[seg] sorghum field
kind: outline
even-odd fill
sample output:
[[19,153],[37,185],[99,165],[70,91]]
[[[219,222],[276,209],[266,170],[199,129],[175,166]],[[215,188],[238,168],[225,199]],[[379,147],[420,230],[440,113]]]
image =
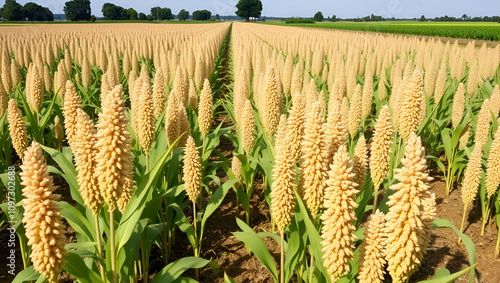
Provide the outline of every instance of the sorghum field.
[[498,129],[500,109],[500,43],[477,47],[473,40],[466,45],[434,38],[405,37],[398,35],[276,26],[234,22],[197,25],[115,24],[88,25],[0,26],[0,178],[2,182],[1,282],[346,282],[500,282],[499,240],[500,214],[500,133]]

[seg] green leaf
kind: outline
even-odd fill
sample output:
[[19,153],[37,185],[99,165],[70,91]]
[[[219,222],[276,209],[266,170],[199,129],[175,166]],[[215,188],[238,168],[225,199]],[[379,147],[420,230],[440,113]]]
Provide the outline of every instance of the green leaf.
[[143,211],[146,206],[146,201],[152,193],[152,185],[166,161],[179,139],[177,139],[172,146],[168,148],[168,149],[156,163],[154,167],[144,176],[131,199],[120,221],[120,223],[116,231],[116,242],[118,243],[117,254],[118,255],[121,249],[129,239],[133,232],[136,223],[138,222]]
[[99,274],[94,271],[89,269],[81,257],[75,253],[69,252],[65,258],[68,262],[62,268],[81,282],[88,283],[103,282]]
[[182,273],[188,269],[193,268],[201,268],[205,266],[210,263],[210,261],[202,258],[196,257],[184,257],[169,264],[165,267],[155,276],[151,282],[152,283],[172,282],[178,278]]
[[203,237],[203,232],[205,228],[206,222],[207,222],[209,217],[213,214],[220,205],[224,199],[227,193],[232,187],[232,186],[238,182],[238,180],[232,179],[234,180],[229,180],[224,183],[219,189],[215,191],[211,197],[207,205],[203,214],[203,216],[201,224],[201,230],[200,239],[204,238]]
[[236,281],[227,275],[227,273],[224,273],[224,283],[237,283]]
[[306,230],[310,244],[311,244],[311,249],[314,255],[315,261],[315,265],[320,269],[322,274],[328,279],[328,282],[332,282],[329,274],[324,266],[323,261],[323,257],[322,246],[321,242],[322,240],[316,228],[312,222],[305,206],[296,190],[295,192],[298,205],[306,226]]
[[275,282],[278,282],[278,274],[277,269],[272,256],[270,252],[265,244],[261,238],[244,222],[237,218],[236,219],[237,223],[240,228],[247,232],[232,232],[233,235],[241,241],[244,242],[245,246],[249,248],[257,257],[261,262],[270,272]]
[[455,232],[460,238],[464,244],[468,253],[470,269],[471,271],[470,273],[469,282],[472,283],[474,278],[475,269],[471,268],[471,267],[475,266],[476,254],[476,250],[473,241],[466,235],[461,232],[456,228],[454,224],[447,220],[443,219],[435,219],[433,223],[439,228],[450,228],[455,231]]
[[34,266],[29,266],[29,267],[23,270],[19,273],[17,275],[12,282],[13,283],[20,283],[27,282],[31,281],[36,280],[40,277],[43,277],[35,269],[34,271]]
[[[447,271],[441,271],[442,270],[444,269],[440,269],[436,272],[435,278],[430,280],[421,281],[418,283],[443,283],[454,282],[456,279],[470,271],[471,271],[472,274],[474,270],[474,268],[477,264],[476,262],[476,264],[458,272],[449,275],[445,276],[446,272],[449,274],[449,270],[443,268]],[[469,278],[469,282],[473,282],[470,280]],[[439,272],[440,274],[437,273]]]
[[95,240],[95,235],[94,230],[91,226],[86,218],[82,214],[79,210],[72,206],[68,203],[64,201],[60,201],[58,205],[62,208],[61,215],[66,219],[73,229],[79,233],[84,234],[90,239]]
[[446,268],[441,268],[439,269],[435,272],[435,274],[434,279],[441,278],[443,278],[451,274],[449,270]]
[[68,183],[70,190],[71,196],[76,202],[82,206],[84,206],[83,199],[79,191],[79,186],[77,180],[77,173],[74,165],[71,158],[68,158],[60,152],[52,148],[41,145],[41,148],[48,153],[51,157],[57,163],[64,173],[63,176]]

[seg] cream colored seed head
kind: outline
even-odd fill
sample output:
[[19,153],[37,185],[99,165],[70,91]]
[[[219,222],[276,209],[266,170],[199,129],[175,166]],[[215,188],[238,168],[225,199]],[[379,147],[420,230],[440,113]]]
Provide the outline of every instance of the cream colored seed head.
[[426,253],[431,241],[432,230],[434,229],[433,222],[435,218],[436,214],[436,197],[434,193],[427,193],[427,194],[422,201],[423,212],[422,210],[421,215],[423,227],[420,231],[418,238],[420,242],[421,248],[418,252],[418,257],[423,258]]
[[174,93],[179,97],[176,99],[184,105],[186,104],[187,96],[186,98],[187,92],[187,81],[185,81],[185,77],[184,72],[178,65],[176,72],[175,70],[175,76],[173,82],[172,90],[176,91]]
[[399,128],[402,136],[405,141],[410,137],[411,133],[416,131],[420,125],[419,120],[419,116],[421,115],[422,105],[422,100],[424,99],[422,78],[420,72],[416,69],[411,80],[404,90],[399,100],[399,108],[395,111],[399,111],[398,123],[399,121]]
[[497,130],[492,144],[490,150],[488,157],[485,184],[488,198],[490,198],[494,195],[497,190],[500,183],[500,131]]
[[470,136],[470,118],[468,123],[461,134],[459,140],[461,150],[462,149],[468,144]]
[[95,171],[98,178],[98,182],[102,195],[108,206],[108,211],[114,211],[117,206],[117,202],[122,193],[123,189],[130,180],[133,180],[133,169],[130,134],[127,127],[128,121],[126,113],[125,101],[123,97],[123,89],[121,85],[117,85],[106,97],[106,100],[102,102],[102,112],[99,116],[99,119],[96,145],[98,149],[98,153],[96,157],[97,163]]
[[28,146],[28,141],[26,128],[23,116],[15,100],[10,98],[8,105],[8,116],[9,130],[12,141],[13,146],[16,152],[20,158],[23,158],[25,150]]
[[447,70],[446,65],[444,62],[441,66],[436,80],[434,92],[434,100],[436,104],[439,102],[444,93],[446,82],[446,78]]
[[7,110],[8,104],[7,96],[4,89],[2,84],[0,82],[0,118],[2,118],[4,114]]
[[164,76],[162,70],[160,69],[162,68],[158,69],[155,75],[154,81],[153,92],[153,101],[154,117],[158,118],[163,112],[165,108],[165,104],[167,96],[167,92],[164,80]]
[[385,270],[385,265],[386,263],[384,254],[385,244],[384,224],[385,224],[384,214],[378,210],[370,216],[365,233],[364,245],[361,251],[361,257],[362,259],[359,268],[358,278],[360,283],[382,283],[384,278]]
[[327,164],[331,164],[333,158],[339,147],[345,143],[348,137],[347,129],[345,126],[345,122],[342,116],[341,111],[341,102],[333,97],[329,102],[329,106],[328,113],[327,122],[325,125],[325,133],[327,141],[326,143],[328,147],[328,153]]
[[43,101],[43,81],[40,75],[40,72],[38,66],[34,65],[28,70],[26,86],[26,96],[29,107],[32,113],[38,113],[38,112]]
[[245,100],[242,115],[241,114],[242,120],[240,126],[242,139],[243,147],[245,151],[249,156],[254,146],[255,142],[255,134],[254,136],[255,129],[255,125],[253,110],[250,100],[245,98]]
[[381,110],[375,125],[375,130],[371,145],[370,168],[371,176],[375,188],[378,189],[386,177],[389,169],[392,141],[392,136],[393,132],[390,113],[387,104]]
[[235,178],[240,179],[242,178],[241,165],[240,159],[235,156],[233,151],[233,156],[232,160],[231,169]]
[[179,141],[179,146],[183,147],[184,145],[185,147],[188,138],[191,134],[191,130],[189,122],[187,115],[186,109],[183,105],[179,105],[177,117],[179,125],[179,136],[181,137]]
[[56,189],[53,183],[53,179],[49,174],[47,165],[44,161],[43,151],[38,143],[34,141],[26,152],[21,166],[22,172],[20,173],[21,183],[24,187],[23,191],[24,203],[24,216],[23,221],[29,246],[31,246],[31,252],[30,257],[35,270],[49,279],[49,282],[57,282],[57,277],[62,270],[62,267],[66,262],[63,257],[67,255],[65,248],[66,239],[65,234],[65,227],[61,220],[60,208],[58,202],[61,196],[53,193]]
[[491,118],[490,109],[490,103],[489,99],[485,99],[481,107],[481,109],[478,115],[478,119],[475,134],[475,146],[479,147],[479,151],[484,146],[488,138],[490,127]]
[[88,61],[86,56],[83,57],[82,68],[82,85],[86,88],[88,88],[89,87],[91,82],[90,65]]
[[425,151],[420,139],[415,133],[411,133],[406,145],[404,157],[401,162],[404,166],[400,169],[395,169],[395,178],[400,182],[391,186],[390,189],[396,191],[389,199],[387,203],[389,206],[389,210],[386,216],[386,226],[385,233],[387,237],[385,253],[388,264],[387,269],[394,282],[406,282],[409,278],[418,268],[421,262],[423,255],[424,243],[420,237],[422,236],[421,230],[424,229],[422,214],[424,210],[422,202],[428,195],[429,183],[432,179],[426,172],[427,168],[425,156]]
[[138,92],[137,109],[133,118],[137,120],[137,132],[136,132],[139,143],[143,150],[147,153],[154,139],[155,130],[155,126],[153,112],[153,99],[150,85],[149,78],[146,77],[146,79],[140,78],[138,83],[134,89]]
[[44,89],[48,91],[52,90],[52,80],[49,69],[47,65],[44,65],[43,69],[43,73],[44,79],[43,78],[44,85]]
[[197,90],[193,80],[190,80],[189,86],[188,99],[188,104],[191,109],[194,110],[197,108],[198,103],[198,99]]
[[290,145],[287,139],[286,126],[286,119],[284,115],[282,115],[276,138],[275,151],[276,151],[275,164],[273,171],[274,180],[271,186],[271,207],[272,215],[278,229],[282,234],[290,223],[295,205],[295,196],[294,192],[295,180],[295,164],[293,159],[291,158]]
[[196,202],[200,193],[201,187],[201,170],[200,157],[193,138],[190,136],[188,136],[185,149],[185,154],[183,158],[184,163],[183,168],[183,175],[182,179],[185,184],[185,189],[188,196],[190,200],[194,203]]
[[385,84],[386,84],[386,76],[385,67],[382,72],[380,80],[378,86],[378,95],[379,101],[383,101],[385,99],[387,92]]
[[333,282],[337,281],[340,277],[350,272],[349,261],[354,258],[355,241],[356,237],[353,233],[356,229],[353,223],[356,219],[356,215],[354,209],[358,206],[355,200],[358,192],[357,188],[358,186],[354,181],[355,174],[352,171],[352,162],[349,157],[346,146],[342,145],[334,156],[333,163],[330,167],[328,174],[327,186],[325,190],[325,199],[324,206],[326,210],[321,216],[323,223],[321,234],[324,256],[323,254],[324,263]]
[[361,101],[361,86],[358,84],[354,90],[353,94],[351,98],[349,110],[348,115],[348,130],[351,137],[353,137],[357,134],[360,124],[362,112]]
[[286,95],[290,95],[293,71],[293,59],[291,55],[287,56],[287,57],[285,62],[282,80],[283,84],[283,91]]
[[59,144],[61,147],[64,139],[64,129],[60,120],[59,116],[56,115],[54,119],[54,129],[53,127],[54,135]]
[[369,115],[371,111],[372,100],[373,96],[373,85],[372,87],[373,82],[371,76],[368,76],[368,79],[365,79],[365,83],[362,94],[362,119],[365,120]]
[[302,90],[302,73],[303,69],[302,65],[303,65],[301,60],[299,60],[299,61],[295,66],[292,76],[291,86],[290,91],[292,96],[296,94],[296,93],[300,93]]
[[463,83],[460,83],[455,94],[453,99],[452,114],[452,124],[453,128],[456,128],[460,123],[462,119],[464,111],[465,103],[465,94],[464,87]]
[[299,192],[310,212],[314,220],[319,210],[323,207],[324,191],[326,185],[327,171],[326,157],[327,150],[325,142],[323,115],[319,103],[315,103],[306,120],[302,145],[301,171],[302,169]]
[[476,143],[472,152],[465,171],[464,178],[462,186],[462,200],[465,207],[468,207],[474,200],[476,196],[480,180],[480,176],[482,169],[482,152],[481,147]]
[[171,147],[173,144],[179,136],[180,129],[179,128],[178,109],[180,102],[177,102],[175,94],[171,92],[168,100],[168,104],[166,109],[165,122],[165,126],[168,143]]
[[213,100],[211,87],[208,79],[205,79],[202,90],[200,94],[200,99],[198,107],[198,121],[200,132],[204,138],[208,134],[211,127],[212,121],[212,114]]
[[119,211],[123,214],[125,211],[129,202],[132,197],[134,192],[133,188],[134,182],[132,177],[125,177],[124,179],[124,183],[122,192],[119,199],[117,200],[117,204]]
[[65,87],[64,106],[63,112],[64,118],[64,123],[67,140],[71,148],[73,145],[76,128],[77,110],[82,108],[81,102],[76,90],[71,81],[67,80]]
[[266,73],[265,77],[264,86],[262,94],[262,104],[260,113],[263,125],[269,137],[273,136],[277,129],[278,124],[281,111],[283,107],[282,94],[281,87],[281,83],[274,67],[269,67]]
[[2,71],[1,75],[1,79],[3,83],[4,89],[5,87],[6,92],[10,94],[13,90],[13,86],[11,74],[10,60],[10,56],[6,50],[4,48],[4,53],[2,57],[2,67],[0,68]]
[[302,95],[299,93],[295,93],[297,94],[292,95],[292,106],[289,112],[289,117],[287,121],[287,131],[286,129],[287,136],[286,138],[290,144],[291,155],[294,161],[294,163],[298,162],[301,155],[301,148],[304,131],[304,125],[306,117],[305,114],[305,108],[304,103],[302,99]]
[[497,117],[499,116],[500,106],[500,86],[497,84],[494,88],[494,89],[490,97],[490,108],[495,117]]
[[99,190],[97,177],[95,173],[96,159],[98,149],[96,146],[96,134],[93,121],[88,116],[82,109],[77,109],[77,115],[76,126],[78,130],[75,133],[75,138],[77,142],[75,144],[73,153],[75,161],[76,170],[78,174],[78,183],[80,187],[80,191],[85,204],[92,211],[94,215],[98,215],[103,203],[103,199]]
[[[10,68],[11,67],[12,85],[14,89],[17,86],[21,80],[21,76],[19,68],[18,63],[12,60]],[[48,90],[51,88],[45,88]],[[46,68],[46,65],[45,66]]]
[[362,188],[365,182],[367,173],[368,159],[368,152],[365,137],[362,135],[359,139],[356,146],[354,151],[353,162],[353,173],[355,173],[355,177],[354,177],[353,181],[358,184],[359,188]]

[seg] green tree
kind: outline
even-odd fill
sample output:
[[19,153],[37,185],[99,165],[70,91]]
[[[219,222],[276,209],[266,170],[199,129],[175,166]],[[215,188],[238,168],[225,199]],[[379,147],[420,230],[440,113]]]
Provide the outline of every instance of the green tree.
[[23,7],[18,3],[14,0],[6,0],[4,6],[0,9],[0,13],[1,13],[3,18],[9,21],[18,21],[23,19]]
[[133,20],[137,20],[138,18],[138,13],[135,9],[131,8],[127,9],[127,15],[128,19]]
[[423,15],[422,15],[419,20],[420,22],[424,22],[427,21],[426,17]]
[[207,10],[196,10],[198,11],[194,11],[192,15],[193,16],[193,20],[198,21],[205,21],[210,19],[211,17],[211,12]]
[[318,11],[314,16],[314,18],[313,16],[314,21],[318,22],[322,22],[324,18],[322,12]]
[[220,20],[220,15],[218,14],[216,14],[215,17],[216,20]]
[[235,7],[237,8],[236,15],[240,17],[245,18],[248,22],[250,17],[254,17],[256,18],[261,16],[262,8],[262,2],[259,0],[239,0]]
[[53,21],[54,17],[53,13],[46,7],[43,7],[37,4],[32,2],[29,2],[24,5],[23,9],[23,16],[29,20],[30,21]]
[[128,19],[127,11],[123,7],[119,6],[109,3],[105,3],[103,6],[101,12],[102,10],[103,15],[106,20],[123,20]]
[[147,20],[147,16],[143,13],[141,13],[143,12],[139,13],[139,20]]
[[330,19],[331,22],[336,22],[337,20],[336,15],[333,15]]
[[188,19],[189,17],[189,11],[187,11],[184,9],[183,9],[179,12],[178,17],[180,21],[184,21]]
[[71,21],[78,21],[82,20],[89,21],[91,16],[91,13],[90,0],[73,0],[65,3],[64,10],[66,19],[70,20]]
[[90,21],[93,22],[97,21],[96,20],[96,19],[95,15],[91,15]]
[[172,13],[170,8],[168,8],[152,7],[150,11],[153,19],[164,20],[172,20],[174,19],[174,15]]

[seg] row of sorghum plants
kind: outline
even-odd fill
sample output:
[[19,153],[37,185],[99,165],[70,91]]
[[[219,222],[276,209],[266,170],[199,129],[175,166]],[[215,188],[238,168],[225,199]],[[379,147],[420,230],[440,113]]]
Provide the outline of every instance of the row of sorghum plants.
[[[20,181],[23,188],[15,214],[24,220],[16,226],[25,270],[18,274],[17,280],[36,280],[40,275],[56,283],[63,270],[81,282],[147,282],[152,272],[158,273],[152,280],[161,282],[172,280],[182,275],[175,270],[204,267],[211,261],[200,258],[204,226],[213,209],[220,204],[220,198],[205,198],[202,189],[214,194],[205,184],[207,175],[213,174],[220,167],[207,162],[221,134],[212,132],[213,99],[212,90],[218,79],[211,74],[220,68],[220,50],[225,50],[230,24],[215,25],[147,26],[123,25],[75,26],[70,29],[49,26],[46,30],[8,30],[1,34],[0,99],[2,143],[12,145],[3,147],[1,167],[6,171],[8,166],[21,164]],[[176,227],[181,227],[191,240],[194,257],[170,258]],[[150,270],[151,250],[157,246],[160,250],[163,270]],[[63,201],[56,192],[58,185],[69,186],[70,198]],[[66,229],[70,225],[76,232],[76,243],[67,243]],[[183,211],[190,206],[193,212],[190,222]],[[62,176],[65,180],[52,178],[54,173]],[[5,209],[2,218],[9,220]],[[220,194],[226,187],[215,189]],[[186,225],[195,228],[185,230]]]
[[[395,282],[406,282],[418,268],[429,244],[436,211],[434,194],[428,191],[431,179],[427,172],[427,163],[433,161],[444,173],[448,193],[461,186],[466,210],[480,193],[484,224],[490,220],[493,203],[499,201],[496,168],[497,143],[490,133],[498,124],[490,118],[498,115],[500,46],[489,48],[484,44],[477,50],[473,41],[465,49],[442,41],[337,31],[315,30],[257,25],[235,24],[233,33],[234,81],[233,95],[227,101],[229,111],[236,125],[233,171],[243,184],[237,189],[252,192],[252,160],[272,163],[261,167],[272,222],[281,238],[281,274],[263,256],[258,257],[270,271],[276,281],[286,282],[293,276],[311,283],[314,277],[335,281],[340,278],[357,278],[362,282],[382,282],[386,271]],[[305,233],[307,241],[301,243],[304,252],[289,245]],[[481,175],[482,158],[488,160],[488,173]],[[361,226],[365,213],[371,211],[372,215],[369,222]],[[444,155],[449,163],[444,163],[435,156]],[[306,230],[301,230],[304,221],[311,223]],[[257,247],[242,237],[249,248]],[[286,263],[285,256],[296,261]],[[379,191],[383,193],[383,200],[378,199]],[[478,190],[480,183],[487,190]],[[363,242],[362,229],[367,232]],[[359,268],[351,269],[359,261]],[[466,167],[463,160],[470,160]]]

